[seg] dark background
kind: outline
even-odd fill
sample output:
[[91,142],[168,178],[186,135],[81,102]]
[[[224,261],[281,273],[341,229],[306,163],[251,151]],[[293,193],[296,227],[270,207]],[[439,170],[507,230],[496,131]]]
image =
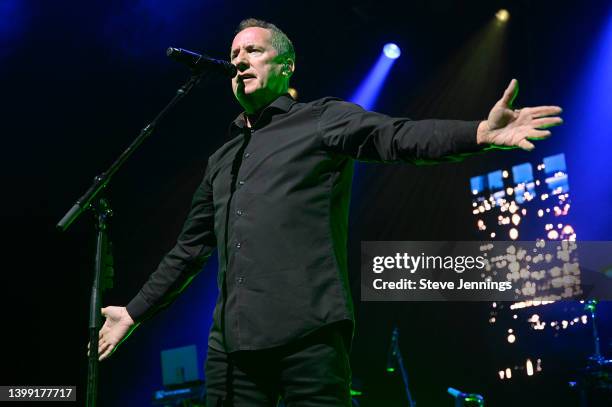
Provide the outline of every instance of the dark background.
[[[357,328],[352,355],[354,377],[364,385],[364,405],[405,405],[398,376],[385,376],[384,368],[391,327],[398,322],[402,333],[402,349],[419,406],[452,406],[447,386],[482,393],[492,406],[576,405],[575,397],[564,385],[591,350],[588,325],[558,337],[544,335],[509,348],[503,331],[487,324],[490,303],[359,303],[359,242],[366,240],[473,240],[476,224],[471,214],[469,177],[560,152],[566,153],[573,204],[571,218],[580,240],[612,240],[609,138],[612,55],[610,44],[612,12],[607,1],[417,1],[235,2],[182,0],[165,1],[70,1],[0,0],[0,83],[2,90],[2,208],[2,354],[1,385],[77,385],[80,400],[85,392],[88,303],[94,252],[94,225],[91,215],[82,216],[65,234],[55,230],[55,225],[96,174],[105,169],[188,78],[185,68],[166,59],[164,49],[172,45],[226,58],[236,24],[249,16],[270,20],[286,31],[295,44],[298,64],[293,82],[302,101],[332,95],[349,99],[376,59],[384,42],[395,41],[404,52],[393,68],[374,109],[396,116],[483,119],[512,77],[520,79],[518,105],[561,104],[567,124],[554,130],[554,138],[537,144],[535,152],[500,151],[437,167],[361,165],[354,183],[349,247],[353,293],[356,300]],[[225,126],[241,111],[226,80],[212,80],[197,88],[165,121],[114,179],[108,192],[115,214],[112,223],[116,268],[115,289],[107,293],[104,304],[126,305],[174,242],[209,155],[226,141]],[[141,327],[101,369],[100,388],[103,406],[146,405],[153,390],[161,388],[160,350],[196,343],[202,361],[216,293],[216,258],[170,309]],[[532,355],[547,354],[543,374],[501,383],[495,372],[514,355]],[[512,14],[500,47],[483,53],[471,48],[471,41],[503,5]],[[610,355],[610,305],[602,304],[602,349]],[[580,313],[579,304],[567,303],[548,308],[556,316]],[[488,66],[494,69],[459,75],[467,60],[467,68]]]

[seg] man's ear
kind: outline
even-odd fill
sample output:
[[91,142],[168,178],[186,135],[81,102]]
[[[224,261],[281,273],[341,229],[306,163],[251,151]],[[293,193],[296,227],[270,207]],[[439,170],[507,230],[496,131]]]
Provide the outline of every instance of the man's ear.
[[287,58],[283,64],[283,75],[290,77],[292,76],[295,69],[295,64],[292,58]]

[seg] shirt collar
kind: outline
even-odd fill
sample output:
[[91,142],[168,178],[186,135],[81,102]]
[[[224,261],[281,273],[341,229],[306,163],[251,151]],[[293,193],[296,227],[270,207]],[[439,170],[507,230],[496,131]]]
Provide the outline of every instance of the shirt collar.
[[[281,95],[267,106],[264,107],[258,120],[258,122],[265,122],[265,117],[271,116],[276,112],[288,112],[292,105],[296,103],[289,93],[284,93],[286,94]],[[231,124],[240,128],[246,127],[245,112],[241,112]]]

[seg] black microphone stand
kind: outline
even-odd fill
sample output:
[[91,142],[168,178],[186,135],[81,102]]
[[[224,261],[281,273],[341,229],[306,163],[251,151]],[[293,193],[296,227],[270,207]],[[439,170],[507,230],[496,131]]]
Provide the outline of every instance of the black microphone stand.
[[186,83],[179,88],[171,100],[150,123],[143,128],[138,135],[128,147],[112,164],[108,170],[95,177],[93,183],[86,192],[82,195],[57,224],[57,228],[61,231],[66,231],[75,220],[86,210],[90,209],[94,211],[96,218],[97,242],[95,260],[94,275],[91,293],[89,315],[89,345],[86,407],[95,407],[97,403],[98,375],[98,334],[101,327],[101,316],[100,309],[102,302],[102,291],[112,287],[113,270],[112,265],[111,243],[108,237],[108,220],[112,215],[112,211],[108,202],[102,195],[102,191],[106,188],[112,177],[138,148],[154,131],[157,125],[172,107],[179,103],[203,77],[203,72],[192,71],[192,75]]
[[607,359],[601,354],[600,339],[597,327],[597,305],[599,301],[596,299],[591,299],[585,302],[584,310],[590,313],[591,318],[593,345],[594,352],[587,360],[587,365],[580,370],[580,378],[578,382],[570,382],[570,386],[575,387],[577,386],[579,390],[580,406],[597,406],[602,405],[604,399],[609,400],[612,389],[610,378],[610,372],[612,372],[612,359]]
[[597,328],[596,314],[596,310],[598,302],[595,298],[590,300],[588,300],[584,308],[587,311],[589,311],[591,316],[592,334],[594,345],[594,353],[589,359],[597,363],[601,363],[604,359],[601,353],[600,340]]
[[[416,405],[409,388],[408,376],[406,371],[401,353],[399,346],[399,330],[397,326],[393,329],[392,336],[391,346],[390,350],[391,354],[390,356],[397,362],[402,378],[409,407],[415,407]],[[392,365],[387,365],[387,371],[391,374],[394,370]]]

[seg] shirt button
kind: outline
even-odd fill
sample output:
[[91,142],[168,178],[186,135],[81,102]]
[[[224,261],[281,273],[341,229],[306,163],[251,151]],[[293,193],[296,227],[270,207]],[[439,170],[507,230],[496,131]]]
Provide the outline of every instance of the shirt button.
[[250,157],[250,153],[245,153],[244,156],[244,158],[249,158]]
[[243,277],[239,277],[237,280],[238,283],[241,284],[244,282],[244,278]]
[[238,216],[241,216],[245,213],[241,210],[237,210],[236,213]]
[[239,242],[238,241],[235,245],[236,248],[239,249],[241,248],[241,243]]

